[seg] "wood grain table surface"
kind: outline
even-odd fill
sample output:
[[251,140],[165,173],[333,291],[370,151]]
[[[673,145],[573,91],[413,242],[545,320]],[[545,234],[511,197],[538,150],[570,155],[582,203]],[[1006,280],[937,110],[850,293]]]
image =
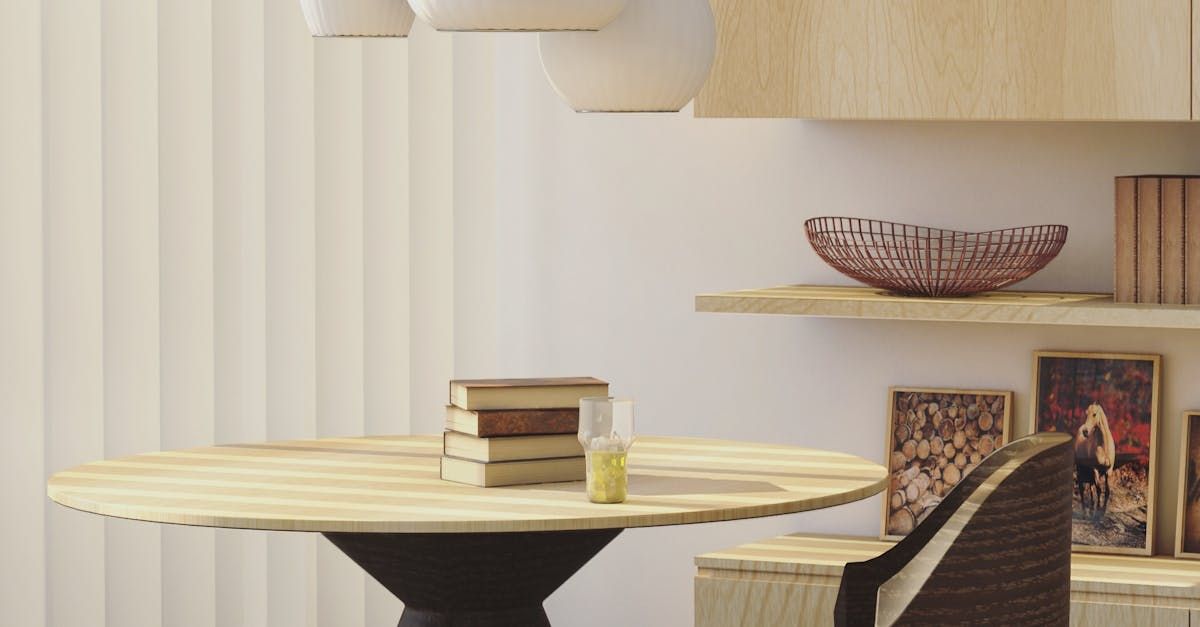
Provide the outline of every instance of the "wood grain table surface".
[[377,533],[478,533],[613,529],[722,521],[807,511],[855,501],[880,492],[887,482],[883,466],[849,454],[790,446],[707,439],[641,436],[631,449],[629,498],[622,504],[598,505],[587,502],[583,481],[484,489],[440,480],[441,436],[383,436],[226,445],[147,454],[86,464],[52,475],[47,495],[61,505],[96,514],[163,523],[285,531]]

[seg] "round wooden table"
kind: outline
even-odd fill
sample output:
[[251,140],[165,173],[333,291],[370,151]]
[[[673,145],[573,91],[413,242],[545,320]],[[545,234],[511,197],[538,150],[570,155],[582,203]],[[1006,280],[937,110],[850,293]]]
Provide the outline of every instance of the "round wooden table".
[[694,438],[640,437],[631,450],[629,496],[623,504],[597,505],[587,501],[583,482],[547,484],[483,489],[440,480],[441,436],[395,436],[309,440],[219,446],[148,454],[86,464],[51,476],[47,495],[61,505],[102,515],[165,523],[266,530],[320,532],[405,603],[400,625],[548,625],[542,601],[625,528],[710,522],[794,513],[848,503],[880,492],[888,481],[884,467],[848,454],[787,446]]

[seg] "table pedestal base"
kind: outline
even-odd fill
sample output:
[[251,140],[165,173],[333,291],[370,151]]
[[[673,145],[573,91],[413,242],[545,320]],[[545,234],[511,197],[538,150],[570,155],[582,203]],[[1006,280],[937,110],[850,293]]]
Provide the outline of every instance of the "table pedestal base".
[[374,533],[325,533],[327,538],[405,604],[399,627],[529,627],[550,625],[542,606],[545,599],[621,532],[620,528],[601,530],[495,533],[440,533],[396,534]]

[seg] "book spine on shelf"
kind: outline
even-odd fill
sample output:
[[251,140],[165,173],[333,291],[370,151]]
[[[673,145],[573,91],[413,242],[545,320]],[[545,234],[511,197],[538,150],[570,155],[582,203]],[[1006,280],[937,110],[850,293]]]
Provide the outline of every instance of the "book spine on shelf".
[[1141,303],[1160,303],[1162,298],[1161,280],[1162,268],[1161,245],[1161,179],[1154,177],[1141,177],[1137,183],[1137,264],[1138,268],[1137,291],[1137,301]]
[[1138,300],[1137,287],[1137,177],[1118,177],[1115,181],[1115,244],[1114,267],[1114,297],[1116,302],[1132,303]]
[[1200,304],[1200,178],[1190,178],[1185,181],[1184,203],[1185,251],[1185,303],[1190,304]]
[[1161,244],[1161,304],[1185,304],[1186,265],[1185,254],[1186,239],[1184,185],[1184,178],[1163,178],[1161,184]]

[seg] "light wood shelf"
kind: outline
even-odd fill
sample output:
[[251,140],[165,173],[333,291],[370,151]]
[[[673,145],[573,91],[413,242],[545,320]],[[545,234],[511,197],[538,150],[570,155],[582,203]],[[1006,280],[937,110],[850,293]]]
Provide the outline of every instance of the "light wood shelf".
[[694,308],[699,312],[790,315],[819,317],[956,322],[1157,328],[1172,329],[1200,329],[1200,306],[1135,304],[1116,304],[1110,294],[1003,291],[986,293],[964,298],[915,298],[890,295],[876,288],[795,285],[697,295]]

